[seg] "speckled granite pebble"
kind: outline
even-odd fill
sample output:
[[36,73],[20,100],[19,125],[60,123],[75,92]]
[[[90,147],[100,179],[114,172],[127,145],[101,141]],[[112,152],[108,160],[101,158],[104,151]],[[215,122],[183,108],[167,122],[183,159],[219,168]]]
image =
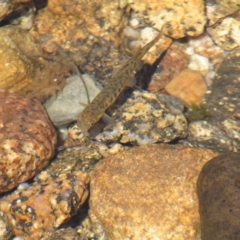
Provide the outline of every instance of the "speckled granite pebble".
[[200,35],[203,31],[204,26],[207,20],[204,11],[204,1],[200,0],[193,0],[187,1],[181,0],[175,1],[177,0],[162,0],[160,5],[158,0],[128,0],[132,4],[131,8],[135,10],[138,14],[141,13],[145,15],[144,18],[148,20],[154,24],[154,27],[159,28],[163,22],[167,22],[170,27],[169,28],[168,35],[175,38],[180,38],[186,36],[196,36]]
[[231,240],[229,239],[235,240],[239,239],[240,233],[240,224],[239,220],[240,208],[240,153],[227,153],[214,158],[204,165],[199,176],[197,186],[197,191],[199,200],[199,204],[201,223],[201,240]]
[[53,160],[53,161],[49,167],[34,178],[33,183],[19,188],[12,193],[6,196],[0,200],[0,209],[4,212],[13,228],[15,235],[21,236],[24,240],[31,239],[39,239],[45,234],[54,232],[62,224],[70,218],[77,212],[88,196],[88,189],[89,177],[87,173],[84,172],[90,172],[94,165],[101,157],[97,147],[89,146],[88,148],[84,147],[78,147],[66,149],[59,153],[57,158]]
[[0,148],[0,192],[5,192],[10,190],[17,186],[20,183],[26,181],[34,176],[48,165],[49,161],[52,157],[54,155],[57,138],[56,132],[45,110],[39,101],[26,99],[10,93],[6,91],[0,90]]
[[187,131],[187,122],[182,112],[184,108],[182,104],[177,100],[175,98],[168,95],[151,93],[143,91],[134,91],[132,96],[120,107],[115,111],[112,115],[116,123],[112,125],[110,124],[106,126],[103,132],[96,137],[97,140],[111,142],[132,143],[139,145],[141,145],[158,142],[169,142],[177,138],[182,138],[186,137]]
[[238,146],[237,142],[232,139],[228,136],[227,136],[226,132],[217,126],[213,125],[210,123],[206,121],[196,121],[189,124],[189,134],[187,139],[191,146],[205,147],[217,150],[221,152],[236,151],[237,151],[238,147]]

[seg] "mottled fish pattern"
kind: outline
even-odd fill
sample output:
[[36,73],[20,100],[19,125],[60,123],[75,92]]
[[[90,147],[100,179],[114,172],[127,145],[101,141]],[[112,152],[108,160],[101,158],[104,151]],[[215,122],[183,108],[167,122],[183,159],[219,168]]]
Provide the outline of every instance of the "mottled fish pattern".
[[162,28],[161,32],[151,41],[142,48],[141,48],[135,53],[133,57],[126,62],[114,75],[105,86],[103,90],[96,96],[90,104],[86,106],[84,110],[81,113],[78,118],[77,124],[80,129],[85,132],[89,130],[104,114],[106,109],[112,105],[129,81],[135,69],[136,69],[142,58],[157,41],[161,38],[162,34],[163,28]]

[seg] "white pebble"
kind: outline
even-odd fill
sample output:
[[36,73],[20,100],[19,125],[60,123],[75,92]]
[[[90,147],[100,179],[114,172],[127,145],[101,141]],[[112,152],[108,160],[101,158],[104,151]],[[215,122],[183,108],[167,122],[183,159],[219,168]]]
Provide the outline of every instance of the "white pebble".
[[194,48],[192,46],[188,46],[186,49],[186,53],[189,55],[193,55],[194,53]]
[[205,81],[207,85],[207,86],[211,86],[213,78],[215,77],[216,72],[212,70],[208,72],[205,77]]
[[208,70],[210,65],[209,64],[209,59],[206,57],[202,56],[198,54],[195,54],[191,56],[190,61],[188,66],[190,68],[188,69],[200,71]]
[[129,21],[130,25],[134,28],[138,27],[139,23],[138,19],[134,18]]
[[129,45],[130,49],[135,48],[133,47],[137,46],[138,42],[139,41],[133,40],[131,41],[130,41]]
[[124,28],[124,32],[127,37],[134,39],[138,39],[139,37],[139,31],[129,26],[127,26]]
[[154,139],[148,138],[150,137],[145,136],[142,138],[138,136],[137,141],[138,145],[141,145],[139,146],[144,145],[145,145],[154,143]]
[[20,190],[24,190],[28,188],[29,186],[30,185],[26,182],[19,184],[17,189]]
[[65,140],[67,139],[68,135],[68,128],[66,127],[60,127],[58,130],[58,135],[60,139],[64,141]]
[[155,38],[158,33],[157,31],[150,27],[146,27],[142,29],[140,34],[141,36],[142,44],[145,45]]
[[13,240],[23,240],[23,237],[19,236],[17,236],[12,239]]

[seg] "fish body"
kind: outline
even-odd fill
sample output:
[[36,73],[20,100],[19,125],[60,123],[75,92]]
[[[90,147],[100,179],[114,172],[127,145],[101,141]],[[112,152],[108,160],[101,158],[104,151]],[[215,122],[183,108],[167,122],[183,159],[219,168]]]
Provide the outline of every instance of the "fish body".
[[162,34],[162,29],[161,32],[151,41],[142,48],[141,48],[134,54],[132,58],[127,61],[114,75],[108,82],[105,86],[103,90],[96,96],[90,104],[86,106],[84,110],[81,113],[78,118],[77,124],[80,129],[85,132],[89,130],[103,115],[108,107],[110,107],[117,98],[129,81],[135,69],[136,69],[142,58],[157,41],[161,38]]

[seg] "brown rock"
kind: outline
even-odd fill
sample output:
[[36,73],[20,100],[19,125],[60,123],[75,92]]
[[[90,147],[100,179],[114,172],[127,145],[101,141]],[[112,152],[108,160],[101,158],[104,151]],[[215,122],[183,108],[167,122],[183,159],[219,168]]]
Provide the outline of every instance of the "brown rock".
[[103,160],[97,165],[92,174],[91,184],[90,207],[92,212],[102,224],[109,239],[119,240],[122,239],[157,239],[186,240],[199,239],[199,224],[198,205],[196,191],[196,187],[197,177],[204,163],[218,154],[208,149],[179,147],[166,145],[149,145],[131,149],[117,154],[113,157]]
[[[174,45],[167,51],[167,53],[166,54],[161,61],[158,67],[158,69],[162,72],[156,72],[152,77],[147,89],[151,92],[158,92],[162,91],[169,82],[174,77],[179,74],[182,70],[186,68],[188,63],[187,59],[188,57],[178,46]],[[147,77],[148,73],[146,73]]]
[[[124,58],[126,58],[125,46],[127,46],[128,39],[124,38],[124,29],[129,23],[129,19],[135,18],[144,25],[154,25],[154,28],[161,30],[163,24],[167,23],[164,30],[165,34],[175,38],[179,38],[187,35],[192,36],[197,36],[203,32],[206,21],[204,5],[204,1],[200,0],[182,1],[161,1],[161,5],[158,1],[141,0],[133,1],[120,1],[116,0],[112,1],[106,0],[101,1],[93,0],[90,3],[82,0],[67,1],[57,0],[49,0],[46,8],[39,11],[35,19],[34,26],[29,32],[40,40],[46,52],[56,53],[55,44],[61,47],[64,51],[66,50],[71,57],[80,67],[85,73],[94,73],[96,79],[103,81],[109,80],[112,70],[117,66],[121,65]],[[155,59],[156,55],[156,51],[152,51],[153,55],[150,59]],[[147,54],[143,60],[149,59]]]
[[[35,54],[40,52],[39,46],[33,43],[33,39],[31,38],[29,34],[25,34],[25,31],[18,29],[14,27],[4,27],[0,29],[0,56],[1,54],[0,62],[0,89],[7,89],[13,92],[19,92],[33,81],[29,73],[34,71],[34,67],[31,63],[31,60],[26,57],[21,51],[20,48],[23,47],[23,43],[25,45],[25,49],[29,49],[31,53]],[[14,42],[16,38],[21,43]]]
[[190,70],[184,70],[169,83],[165,88],[166,91],[171,95],[175,97],[186,106],[189,107],[193,105],[197,105],[198,107],[201,103],[201,100],[203,96],[207,90],[207,87],[205,82],[202,76],[198,71]]
[[0,148],[0,192],[5,192],[10,190],[17,186],[18,184],[31,178],[48,165],[49,161],[52,157],[54,155],[57,138],[56,132],[48,117],[48,116],[40,102],[36,100],[29,100],[18,96],[14,94],[11,94],[6,91],[0,90]]
[[[58,44],[64,49],[74,52],[81,50],[81,55],[78,51],[78,55],[81,59],[82,54],[90,53],[94,44],[101,39],[94,39],[93,36],[106,39],[107,40],[111,39],[119,45],[121,40],[121,35],[117,39],[115,34],[119,33],[127,23],[129,14],[124,11],[124,9],[127,4],[127,1],[121,5],[118,0],[111,1],[107,0],[101,1],[93,0],[90,2],[86,2],[82,0],[67,1],[57,0],[49,0],[46,8],[44,9],[36,16],[36,20],[34,24],[35,27],[31,29],[30,33],[37,37],[41,37],[48,35],[48,37],[44,39],[43,43],[46,47],[47,42],[53,42]],[[96,50],[100,53],[101,49],[94,48]],[[88,62],[89,58],[84,60]],[[88,39],[90,35],[92,39]]]
[[214,158],[204,165],[198,179],[197,188],[199,203],[199,209],[201,220],[201,240],[208,240],[239,239],[240,233],[240,224],[239,220],[240,208],[240,153],[227,153]]
[[0,56],[1,54],[0,63],[0,89],[6,89],[12,92],[18,93],[25,97],[36,98],[42,101],[46,100],[49,96],[53,95],[64,86],[63,78],[69,74],[70,69],[74,72],[71,66],[69,66],[71,61],[65,57],[66,61],[64,64],[62,58],[53,57],[49,57],[44,54],[41,47],[29,33],[29,32],[14,26],[8,26],[0,28]]
[[[40,41],[45,52],[50,53],[55,56],[59,56],[59,52],[67,52],[67,56],[71,58],[79,67],[84,72],[94,74],[95,79],[105,80],[111,77],[111,73],[114,67],[118,66],[122,63],[123,57],[123,51],[119,51],[119,46],[122,42],[123,35],[121,32],[129,19],[129,13],[124,11],[126,3],[120,4],[120,2],[116,0],[112,1],[106,0],[102,1],[94,0],[88,2],[80,0],[74,1],[50,0],[48,3],[47,7],[38,12],[34,22],[34,27],[30,30],[30,34]],[[66,59],[66,56],[62,56],[60,59]]]

